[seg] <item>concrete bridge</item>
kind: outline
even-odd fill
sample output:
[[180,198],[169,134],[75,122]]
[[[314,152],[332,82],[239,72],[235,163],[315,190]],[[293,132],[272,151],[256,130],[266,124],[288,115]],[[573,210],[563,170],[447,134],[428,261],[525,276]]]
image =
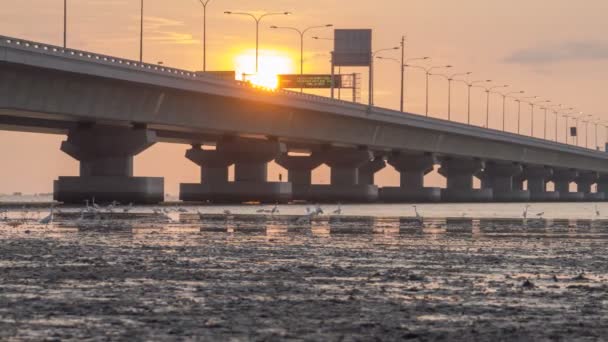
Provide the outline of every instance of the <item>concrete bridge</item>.
[[[0,36],[0,129],[52,133],[68,135],[60,149],[80,162],[80,177],[60,177],[54,184],[55,198],[60,201],[78,203],[92,197],[105,201],[155,203],[163,200],[164,179],[133,177],[133,157],[157,142],[179,142],[193,145],[186,157],[201,167],[201,183],[181,185],[181,199],[191,201],[241,202],[247,201],[282,202],[291,200],[372,202],[380,200],[390,202],[603,200],[608,190],[608,154],[559,143],[400,112],[287,91],[266,91],[235,81],[228,81],[186,71]],[[379,189],[373,183],[373,175],[389,163],[401,174],[401,187]],[[447,189],[424,188],[422,177],[441,164],[440,173],[447,178]],[[288,170],[288,183],[267,182],[267,164],[273,160]],[[311,185],[311,172],[322,163],[331,167],[331,185]],[[235,165],[235,181],[228,182],[228,167]],[[473,176],[482,179],[482,189],[473,189]],[[569,192],[572,181],[577,183],[579,192]],[[555,191],[547,192],[547,184],[555,182]],[[292,151],[309,152],[301,156],[292,155]],[[202,149],[203,145],[213,145],[216,149]],[[598,184],[598,192],[591,192],[593,184]]]

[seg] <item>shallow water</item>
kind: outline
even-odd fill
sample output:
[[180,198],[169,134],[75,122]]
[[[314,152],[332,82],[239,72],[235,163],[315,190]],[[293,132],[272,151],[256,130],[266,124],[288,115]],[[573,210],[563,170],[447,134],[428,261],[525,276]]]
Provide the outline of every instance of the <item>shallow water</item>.
[[[152,208],[135,208],[128,214],[120,212],[80,216],[79,209],[63,209],[50,226],[37,223],[48,211],[35,209],[12,211],[0,224],[0,339],[39,340],[44,338],[70,340],[96,338],[146,340],[204,339],[213,340],[367,340],[379,338],[386,340],[600,340],[608,336],[608,222],[602,215],[604,204],[598,204],[599,216],[594,204],[534,204],[529,210],[530,220],[521,219],[522,205],[429,205],[417,207],[424,221],[415,220],[412,206],[342,206],[344,215],[326,215],[309,220],[303,217],[304,206],[280,206],[278,215],[262,215],[255,212],[273,206],[190,207],[187,213],[152,214]],[[544,210],[543,220],[535,215]],[[336,206],[326,206],[329,214]]]

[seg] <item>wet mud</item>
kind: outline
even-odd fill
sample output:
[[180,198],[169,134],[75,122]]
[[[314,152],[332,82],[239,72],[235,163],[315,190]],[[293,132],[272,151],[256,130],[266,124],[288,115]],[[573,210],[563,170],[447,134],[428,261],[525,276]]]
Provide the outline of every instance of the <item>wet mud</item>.
[[389,340],[438,341],[597,341],[608,337],[608,223],[588,220],[478,220],[461,218],[418,221],[412,218],[325,217],[306,221],[296,217],[253,217],[181,215],[172,219],[110,216],[85,219],[67,215],[46,226],[32,221],[19,224],[0,220],[0,340],[168,340],[260,341],[289,340],[351,341]]

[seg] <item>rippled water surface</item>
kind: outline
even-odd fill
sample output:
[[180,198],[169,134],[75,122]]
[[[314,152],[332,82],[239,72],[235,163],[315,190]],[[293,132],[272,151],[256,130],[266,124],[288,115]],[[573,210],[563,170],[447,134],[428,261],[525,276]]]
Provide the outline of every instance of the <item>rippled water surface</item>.
[[608,336],[608,214],[608,204],[533,204],[528,210],[528,219],[522,219],[524,205],[428,205],[416,207],[423,219],[415,218],[414,209],[408,205],[342,206],[342,215],[331,214],[338,206],[326,206],[324,215],[307,218],[304,206],[280,206],[274,215],[257,211],[271,210],[273,206],[203,207],[163,207],[166,212],[153,213],[153,208],[133,208],[126,214],[122,208],[82,214],[79,208],[63,208],[47,226],[38,222],[49,210],[26,207],[0,214],[0,339],[13,340],[59,339],[63,340],[102,339],[157,340],[374,340],[601,340]]

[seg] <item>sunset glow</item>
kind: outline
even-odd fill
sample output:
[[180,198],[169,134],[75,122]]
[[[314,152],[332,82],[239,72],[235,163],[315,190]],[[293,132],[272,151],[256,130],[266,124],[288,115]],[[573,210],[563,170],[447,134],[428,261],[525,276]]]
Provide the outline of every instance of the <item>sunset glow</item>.
[[259,62],[259,71],[256,76],[255,51],[248,51],[239,55],[235,59],[235,67],[237,79],[249,81],[253,84],[259,86],[272,89],[276,89],[278,85],[278,79],[276,75],[294,73],[293,63],[287,54],[275,51],[260,51]]

